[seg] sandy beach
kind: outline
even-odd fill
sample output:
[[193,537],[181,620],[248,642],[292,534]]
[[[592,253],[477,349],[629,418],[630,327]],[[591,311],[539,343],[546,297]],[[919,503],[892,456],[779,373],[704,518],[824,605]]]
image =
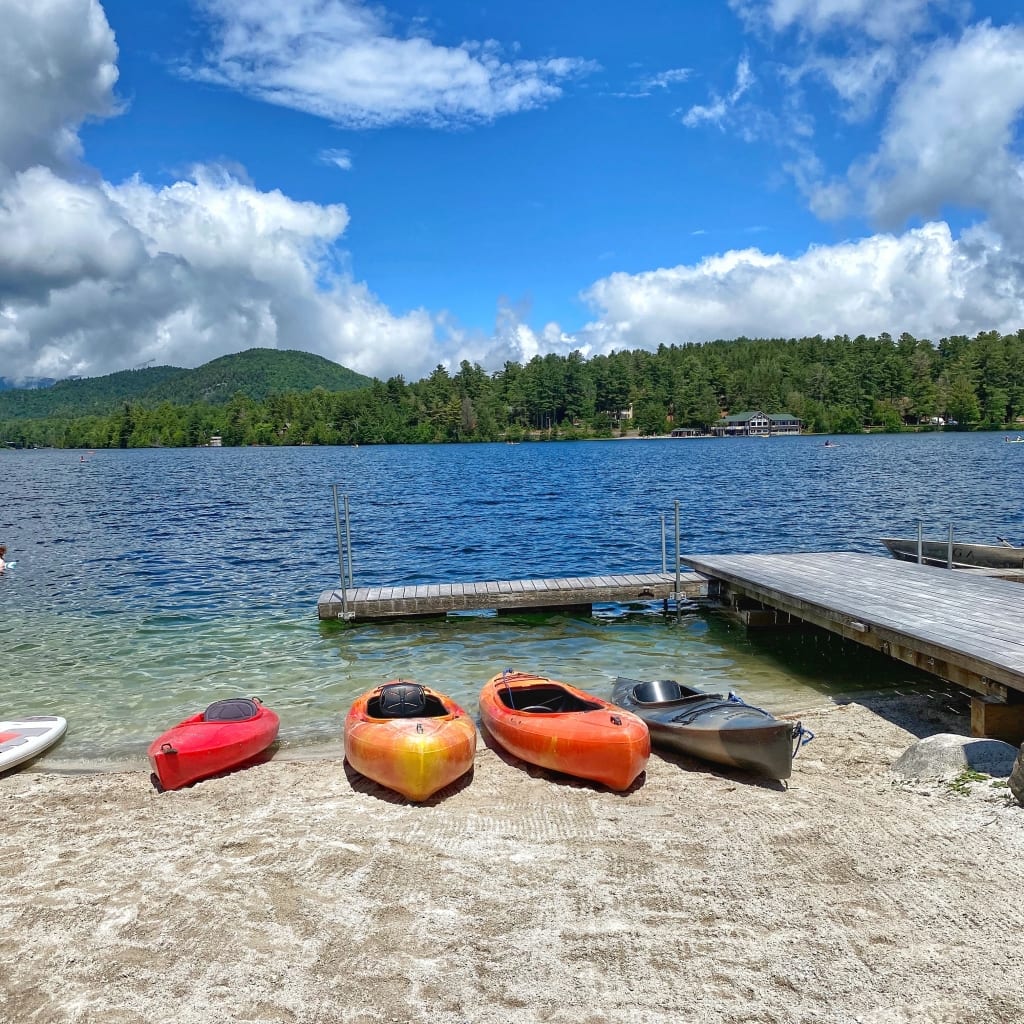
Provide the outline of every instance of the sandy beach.
[[481,743],[472,777],[425,805],[413,806],[347,771],[343,758],[275,761],[175,793],[156,794],[143,764],[129,773],[49,775],[44,762],[1,780],[0,1021],[141,1024],[217,1022],[438,1022],[573,1022],[817,1022],[987,1024],[1024,1021],[1024,812],[1001,783],[897,782],[888,768],[920,735],[967,731],[967,724],[923,697],[810,709],[799,716],[818,736],[800,755],[789,788],[691,761],[654,756],[637,787],[622,795],[532,770]]

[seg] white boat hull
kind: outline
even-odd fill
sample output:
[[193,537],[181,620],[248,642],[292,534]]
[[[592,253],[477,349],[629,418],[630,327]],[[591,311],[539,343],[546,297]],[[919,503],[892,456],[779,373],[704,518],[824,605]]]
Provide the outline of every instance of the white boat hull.
[[22,719],[0,721],[0,773],[20,765],[38,756],[55,744],[65,733],[67,726],[66,719],[56,716],[32,716]]

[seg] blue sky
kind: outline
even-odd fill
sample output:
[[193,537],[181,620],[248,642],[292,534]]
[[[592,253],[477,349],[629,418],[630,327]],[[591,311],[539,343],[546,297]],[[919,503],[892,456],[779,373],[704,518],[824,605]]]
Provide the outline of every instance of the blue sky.
[[490,369],[547,352],[600,352],[722,337],[891,332],[927,337],[1024,328],[1024,16],[1010,4],[935,0],[730,0],[717,3],[469,3],[453,0],[369,5],[349,0],[0,0],[0,349],[0,377],[91,375],[155,362],[189,366],[254,345],[306,349],[372,375],[414,378],[467,357]]

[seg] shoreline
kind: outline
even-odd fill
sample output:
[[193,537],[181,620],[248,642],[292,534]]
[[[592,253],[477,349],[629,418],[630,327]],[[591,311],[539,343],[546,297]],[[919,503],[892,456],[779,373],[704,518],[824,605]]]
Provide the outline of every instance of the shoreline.
[[[803,716],[854,703],[896,705],[903,701],[919,701],[935,707],[937,713],[948,714],[950,724],[969,732],[970,713],[966,698],[955,688],[936,679],[907,690],[894,689],[856,690],[828,695],[820,692],[810,704],[796,699],[771,702],[771,710],[779,719],[798,720]],[[32,761],[12,770],[7,776],[0,774],[0,784],[17,774],[62,776],[67,777],[143,774],[147,779],[151,770],[145,751],[155,734],[134,755],[91,759],[80,757],[61,758],[66,737]],[[264,763],[344,761],[343,729],[347,707],[335,713],[335,727],[330,739],[320,736],[305,739],[279,738],[270,749],[270,755]],[[478,734],[478,745],[484,744],[479,713],[473,712]]]
[[467,1024],[749,1022],[781,1024],[1008,1024],[1024,1018],[1017,936],[1024,927],[1024,812],[994,780],[957,787],[940,780],[896,783],[888,767],[916,738],[964,729],[964,719],[922,696],[810,707],[799,714],[817,738],[800,752],[788,787],[700,762],[655,754],[639,783],[624,795],[526,767],[480,742],[472,774],[428,802],[416,806],[350,772],[338,751],[333,759],[280,759],[171,793],[157,794],[142,771],[69,776],[26,770],[0,780],[0,818],[4,823],[5,888],[0,913],[0,1017],[15,1024],[44,1020],[56,1024],[198,1024],[251,1021]]

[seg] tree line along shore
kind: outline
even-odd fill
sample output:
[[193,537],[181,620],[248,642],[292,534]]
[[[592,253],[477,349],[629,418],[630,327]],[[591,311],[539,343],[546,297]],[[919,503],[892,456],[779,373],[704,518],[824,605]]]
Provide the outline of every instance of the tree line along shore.
[[936,344],[904,333],[898,336],[728,340],[626,351],[586,358],[581,352],[536,356],[524,364],[509,361],[494,373],[463,360],[455,373],[440,365],[419,381],[369,379],[309,353],[256,350],[220,358],[196,371],[151,367],[156,386],[143,386],[152,378],[145,370],[59,384],[55,388],[0,392],[0,438],[7,447],[115,448],[204,446],[217,437],[224,446],[258,445],[431,443],[662,435],[680,427],[706,431],[730,411],[754,409],[798,417],[807,433],[849,433],[927,429],[1017,429],[1024,420],[1024,329],[1009,335],[991,332],[944,338]]

